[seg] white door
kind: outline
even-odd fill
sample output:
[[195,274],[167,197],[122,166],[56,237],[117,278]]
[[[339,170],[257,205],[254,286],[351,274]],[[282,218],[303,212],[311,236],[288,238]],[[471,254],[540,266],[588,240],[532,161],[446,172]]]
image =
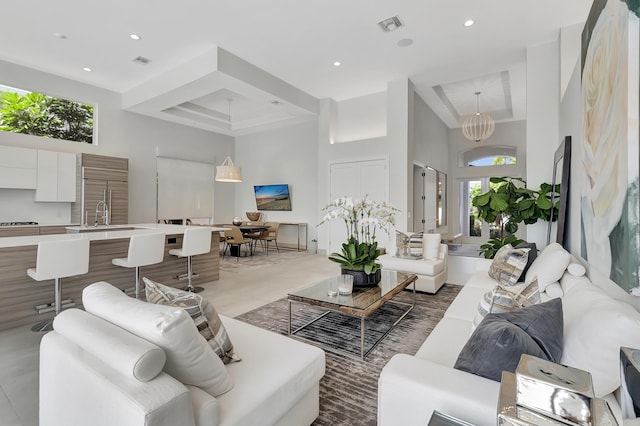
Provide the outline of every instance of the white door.
[[[357,199],[367,196],[369,200],[378,201],[388,201],[388,175],[387,160],[382,159],[378,160],[359,161],[344,163],[335,163],[330,165],[330,200],[332,201],[340,197],[350,197]],[[347,232],[344,222],[334,220],[329,223],[329,232],[328,249],[329,253],[340,252],[342,243],[346,242]],[[388,240],[388,235],[380,229],[376,236],[379,247],[385,247]]]

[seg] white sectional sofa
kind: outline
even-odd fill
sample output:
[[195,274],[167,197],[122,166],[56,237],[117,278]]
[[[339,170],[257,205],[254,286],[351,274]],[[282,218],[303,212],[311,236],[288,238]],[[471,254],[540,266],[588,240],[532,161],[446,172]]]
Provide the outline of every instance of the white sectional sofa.
[[[478,426],[495,425],[499,382],[452,368],[472,332],[472,324],[480,299],[497,284],[487,273],[491,261],[479,259],[477,270],[465,285],[440,321],[414,356],[403,354],[395,355],[382,370],[379,380],[378,399],[378,426],[404,425],[426,425],[435,410],[454,416]],[[562,363],[589,371],[593,374],[596,396],[605,397],[622,426],[620,408],[612,391],[619,386],[619,346],[640,347],[640,314],[629,305],[611,298],[584,276],[574,276],[565,271],[561,280],[564,330]],[[550,299],[546,293],[541,293],[543,301]]]
[[[325,364],[324,352],[317,348],[231,318],[220,316],[240,361],[224,365],[214,353],[217,368],[225,368],[231,389],[215,397],[196,386],[186,385],[167,373],[169,352],[96,315],[76,309],[62,312],[54,321],[54,330],[43,337],[40,350],[40,426],[112,426],[271,425],[310,425],[319,414],[319,381],[324,374]],[[144,303],[157,311],[165,309],[168,313],[151,325],[169,337],[175,325],[164,326],[178,316],[194,324],[183,309]],[[182,355],[185,366],[194,370],[196,378],[211,369],[211,365],[196,365],[198,360],[188,352]],[[106,312],[118,304],[131,302],[107,299],[92,302],[93,311]],[[191,338],[184,342],[178,342],[179,347],[188,345]],[[202,338],[195,330],[195,340]],[[107,289],[107,283],[96,283]],[[209,348],[203,337],[202,344]],[[84,293],[83,302],[87,306]]]

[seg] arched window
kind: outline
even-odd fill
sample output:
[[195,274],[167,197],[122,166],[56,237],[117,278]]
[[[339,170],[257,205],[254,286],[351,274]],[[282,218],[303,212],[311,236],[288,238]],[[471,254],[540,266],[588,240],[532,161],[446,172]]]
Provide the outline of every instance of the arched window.
[[517,149],[513,146],[480,146],[461,153],[459,157],[458,165],[461,167],[477,167],[501,165],[514,165],[517,161]]

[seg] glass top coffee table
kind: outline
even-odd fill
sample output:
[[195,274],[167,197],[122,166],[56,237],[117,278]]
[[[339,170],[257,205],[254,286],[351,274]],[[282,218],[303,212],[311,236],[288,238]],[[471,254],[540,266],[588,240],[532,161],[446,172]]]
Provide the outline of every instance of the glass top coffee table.
[[[288,325],[288,334],[302,340],[310,341],[331,351],[353,357],[354,354],[312,339],[306,338],[296,334],[332,312],[335,312],[360,319],[360,359],[364,359],[415,306],[415,283],[417,276],[411,273],[382,269],[381,274],[382,280],[378,285],[371,287],[354,287],[351,295],[328,296],[328,291],[331,280],[335,280],[339,277],[329,278],[303,289],[296,290],[288,295],[289,306]],[[365,335],[366,327],[365,320],[372,314],[411,284],[413,284],[413,293],[412,304],[393,300],[393,304],[403,305],[407,308],[395,322],[374,342],[372,346],[365,350]],[[295,329],[292,329],[292,302],[316,306],[326,309],[326,312]]]

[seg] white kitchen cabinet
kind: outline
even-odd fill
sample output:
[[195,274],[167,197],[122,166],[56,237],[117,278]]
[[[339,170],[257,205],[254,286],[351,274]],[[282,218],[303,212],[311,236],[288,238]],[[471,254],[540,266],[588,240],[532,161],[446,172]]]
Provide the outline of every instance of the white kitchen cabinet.
[[40,202],[76,202],[76,155],[68,153],[40,150],[38,150],[37,167],[37,184],[35,197],[35,201]]
[[7,146],[0,146],[0,188],[21,189],[36,189],[37,181],[37,151],[33,149],[22,148]]

